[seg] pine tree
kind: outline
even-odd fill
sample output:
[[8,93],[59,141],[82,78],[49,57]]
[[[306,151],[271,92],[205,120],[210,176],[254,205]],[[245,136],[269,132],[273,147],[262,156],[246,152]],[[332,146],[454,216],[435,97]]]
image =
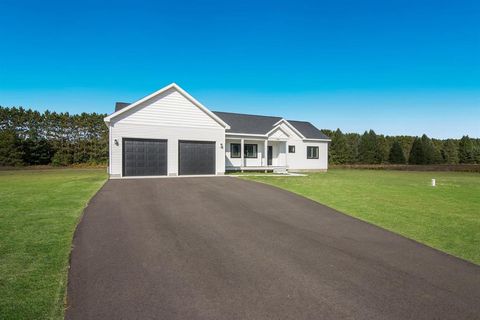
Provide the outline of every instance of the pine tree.
[[425,162],[425,157],[422,142],[420,138],[416,137],[412,145],[408,161],[409,164],[424,164]]
[[347,143],[347,163],[349,164],[353,164],[358,163],[359,159],[358,158],[358,150],[360,139],[360,135],[357,133],[347,133],[349,134],[345,134],[345,136]]
[[474,150],[473,151],[474,155],[475,163],[480,164],[480,139],[476,139],[472,140]]
[[37,137],[33,137],[27,139],[23,141],[23,160],[26,164],[35,165],[45,165],[50,164],[53,155],[53,151],[51,145],[49,141],[45,139],[41,139]]
[[471,139],[470,139],[468,135],[462,137],[459,142],[458,157],[459,155],[459,162],[462,163],[468,164],[475,163],[475,153],[474,146]]
[[23,154],[22,150],[21,141],[15,131],[11,129],[4,129],[0,131],[0,166],[18,166],[23,165]]
[[458,164],[459,160],[458,151],[458,146],[454,139],[446,139],[448,140],[444,141],[442,152],[442,156],[444,160],[445,163],[450,164]]
[[388,161],[389,152],[390,150],[389,145],[387,139],[384,135],[377,135],[376,143],[377,149],[378,154],[377,152],[378,163],[382,163]]
[[422,146],[423,146],[424,160],[422,164],[429,164],[433,163],[434,155],[434,148],[430,140],[427,135],[423,134],[421,138]]
[[330,147],[330,155],[331,163],[338,164],[343,164],[347,163],[347,146],[346,139],[344,135],[340,129],[337,129],[334,133],[332,137],[332,139]]
[[359,155],[359,159],[360,163],[367,164],[378,164],[382,162],[383,158],[383,152],[380,147],[379,141],[376,134],[373,130],[369,131],[365,131],[365,133],[361,136],[358,149]]
[[405,164],[406,160],[401,144],[396,140],[395,140],[392,145],[389,155],[389,162],[393,164]]

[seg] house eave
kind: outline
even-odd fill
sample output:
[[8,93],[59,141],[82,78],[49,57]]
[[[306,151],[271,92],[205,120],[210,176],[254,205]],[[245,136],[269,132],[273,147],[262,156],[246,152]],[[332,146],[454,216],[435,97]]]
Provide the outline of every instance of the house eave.
[[310,138],[306,138],[302,140],[304,141],[308,141],[306,142],[310,141],[315,142],[315,141],[324,142],[331,142],[331,139],[320,139]]
[[265,138],[269,137],[265,134],[260,134],[242,133],[238,133],[226,132],[226,137],[232,136],[235,137],[243,136],[252,137],[259,137]]

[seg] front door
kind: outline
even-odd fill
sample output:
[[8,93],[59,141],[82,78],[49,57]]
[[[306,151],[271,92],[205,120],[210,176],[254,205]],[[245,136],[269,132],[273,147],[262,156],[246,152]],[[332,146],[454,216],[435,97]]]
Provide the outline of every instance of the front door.
[[268,146],[267,159],[267,165],[271,166],[272,164],[273,150],[273,146]]

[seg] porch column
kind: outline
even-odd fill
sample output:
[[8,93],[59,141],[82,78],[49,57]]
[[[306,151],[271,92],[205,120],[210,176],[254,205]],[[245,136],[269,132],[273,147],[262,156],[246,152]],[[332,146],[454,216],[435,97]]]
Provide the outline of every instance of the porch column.
[[288,141],[285,141],[285,166],[288,167],[288,154],[289,156],[288,147]]
[[[246,166],[244,164],[244,140],[242,137],[241,142],[241,167]],[[241,172],[243,172],[243,169],[241,168]]]
[[268,161],[267,157],[268,151],[268,142],[267,138],[264,142],[264,166],[268,166]]

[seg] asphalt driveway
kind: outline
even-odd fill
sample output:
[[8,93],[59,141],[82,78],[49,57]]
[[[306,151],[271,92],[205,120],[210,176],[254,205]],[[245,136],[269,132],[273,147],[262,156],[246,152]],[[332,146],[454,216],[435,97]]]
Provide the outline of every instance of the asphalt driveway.
[[480,319],[480,267],[450,256],[337,212],[307,199],[270,186],[229,177],[110,180],[92,200],[75,234],[69,275],[67,319],[383,319]]

